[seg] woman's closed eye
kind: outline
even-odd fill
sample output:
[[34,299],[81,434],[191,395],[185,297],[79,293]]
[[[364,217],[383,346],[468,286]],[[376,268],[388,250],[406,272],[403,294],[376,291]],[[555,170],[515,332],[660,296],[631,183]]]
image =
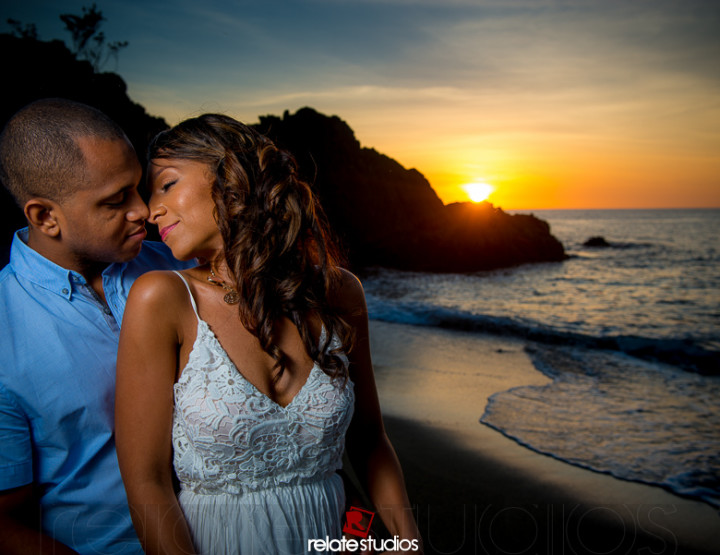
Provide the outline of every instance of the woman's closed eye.
[[161,192],[165,193],[166,192],[175,184],[177,183],[177,179],[175,179],[164,183],[161,187]]

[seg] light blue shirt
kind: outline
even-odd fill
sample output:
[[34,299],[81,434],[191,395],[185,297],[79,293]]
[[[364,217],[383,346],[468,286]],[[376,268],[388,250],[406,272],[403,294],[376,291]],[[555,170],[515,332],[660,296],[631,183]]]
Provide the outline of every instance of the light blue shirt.
[[127,263],[110,265],[103,273],[103,284],[107,305],[103,303],[81,275],[54,264],[26,245],[27,229],[16,232],[11,249],[10,262],[0,273],[0,491],[34,483],[39,489],[43,531],[83,554],[122,554],[142,552],[131,522],[125,493],[118,467],[113,433],[116,358],[121,320],[130,286],[139,275],[152,269],[175,269],[189,265],[175,260],[163,244],[146,242],[137,258]]

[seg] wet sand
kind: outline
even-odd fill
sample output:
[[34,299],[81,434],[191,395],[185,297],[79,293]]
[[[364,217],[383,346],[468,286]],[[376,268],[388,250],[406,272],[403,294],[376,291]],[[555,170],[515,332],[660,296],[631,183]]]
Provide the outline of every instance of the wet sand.
[[661,488],[617,479],[607,475],[583,469],[527,449],[479,422],[489,395],[517,386],[548,383],[548,379],[534,368],[520,340],[373,321],[371,325],[372,350],[378,388],[386,427],[403,466],[410,498],[416,509],[427,553],[448,554],[484,553],[501,554],[599,554],[642,553],[650,555],[667,554],[720,554],[720,513],[707,504],[679,497]]

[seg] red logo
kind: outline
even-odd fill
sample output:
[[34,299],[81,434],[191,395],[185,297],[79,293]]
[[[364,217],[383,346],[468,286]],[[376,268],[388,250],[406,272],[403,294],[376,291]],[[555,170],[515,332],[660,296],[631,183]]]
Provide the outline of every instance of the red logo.
[[365,538],[366,538],[370,531],[371,524],[375,514],[372,512],[364,509],[350,506],[350,510],[346,511],[346,521],[342,532]]

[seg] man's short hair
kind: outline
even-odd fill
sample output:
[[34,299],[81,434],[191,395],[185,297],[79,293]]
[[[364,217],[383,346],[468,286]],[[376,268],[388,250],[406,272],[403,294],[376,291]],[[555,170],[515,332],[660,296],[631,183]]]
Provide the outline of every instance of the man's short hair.
[[92,137],[105,140],[127,139],[122,129],[104,113],[87,105],[65,99],[54,98],[39,100],[27,105],[11,117],[0,136],[0,179],[21,208],[31,198],[40,196],[60,203],[85,185],[86,162],[78,142],[80,137]]

